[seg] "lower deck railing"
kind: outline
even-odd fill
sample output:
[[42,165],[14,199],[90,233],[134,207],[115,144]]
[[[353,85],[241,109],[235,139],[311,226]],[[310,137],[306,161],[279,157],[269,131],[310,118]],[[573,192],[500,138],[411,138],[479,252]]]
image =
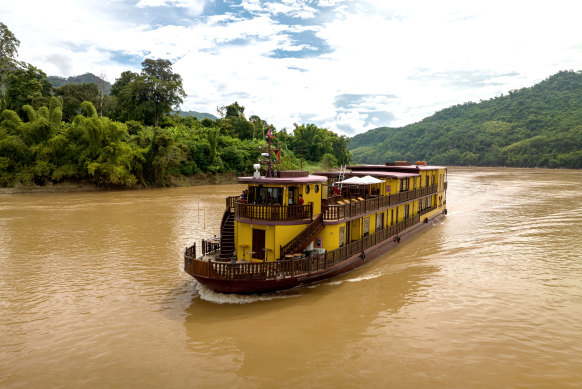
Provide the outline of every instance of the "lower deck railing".
[[328,268],[337,264],[383,241],[396,238],[397,234],[421,222],[420,215],[416,215],[411,218],[371,234],[334,250],[325,253],[298,259],[280,260],[269,262],[251,263],[215,262],[205,259],[197,259],[193,256],[189,256],[188,248],[185,254],[186,266],[194,265],[191,271],[197,275],[226,280],[259,280],[281,278],[290,276],[305,275]]

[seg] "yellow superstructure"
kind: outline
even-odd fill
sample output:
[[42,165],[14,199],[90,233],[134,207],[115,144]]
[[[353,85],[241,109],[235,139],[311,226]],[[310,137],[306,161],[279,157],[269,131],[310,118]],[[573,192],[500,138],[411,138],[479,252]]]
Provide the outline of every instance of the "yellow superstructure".
[[[321,253],[334,250],[383,230],[410,220],[429,218],[443,212],[446,202],[446,167],[430,167],[420,163],[414,165],[401,163],[396,165],[370,165],[350,167],[351,171],[340,179],[339,173],[330,172],[319,175],[309,175],[305,172],[281,172],[278,177],[240,178],[239,182],[248,183],[247,191],[236,201],[234,227],[234,254],[237,261],[269,262],[302,256],[304,251]],[[343,183],[350,177],[369,177],[360,184]]]

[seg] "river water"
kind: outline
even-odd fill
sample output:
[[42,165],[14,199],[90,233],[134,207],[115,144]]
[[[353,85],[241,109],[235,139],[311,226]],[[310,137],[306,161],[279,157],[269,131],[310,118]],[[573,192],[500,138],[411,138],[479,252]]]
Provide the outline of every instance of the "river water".
[[182,271],[182,254],[186,245],[217,233],[227,195],[240,193],[242,186],[234,185],[112,192],[0,195],[0,388],[203,387],[303,387],[490,388],[494,387],[553,388],[582,387],[582,171],[527,169],[486,169],[450,168],[447,198],[448,216],[424,232],[376,260],[332,281],[275,294],[243,297],[220,295],[204,289]]

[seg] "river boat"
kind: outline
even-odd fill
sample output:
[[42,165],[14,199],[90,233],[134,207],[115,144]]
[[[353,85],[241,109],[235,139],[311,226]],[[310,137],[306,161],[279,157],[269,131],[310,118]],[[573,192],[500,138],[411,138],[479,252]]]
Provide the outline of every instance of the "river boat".
[[239,177],[238,182],[247,185],[242,194],[226,198],[225,208],[220,227],[220,236],[202,240],[201,252],[198,256],[196,244],[186,248],[184,255],[185,271],[206,287],[221,293],[252,294],[288,289],[334,277],[354,269],[374,259],[431,225],[431,221],[446,215],[447,167],[431,166],[421,161],[416,163],[398,162],[381,165],[362,165],[343,167],[338,171],[316,174],[300,171],[273,171],[269,160],[267,174],[261,174],[257,169],[253,177]]

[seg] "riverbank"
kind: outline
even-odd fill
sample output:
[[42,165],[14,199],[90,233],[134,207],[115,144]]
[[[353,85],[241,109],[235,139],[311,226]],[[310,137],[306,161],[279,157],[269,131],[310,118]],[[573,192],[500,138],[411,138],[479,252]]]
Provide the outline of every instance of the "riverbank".
[[[133,187],[101,186],[94,184],[87,180],[80,180],[78,181],[70,181],[59,183],[49,183],[45,185],[17,185],[13,187],[0,188],[0,194],[42,193],[59,193],[82,192],[111,191],[124,190],[129,190],[150,189],[155,187],[141,185],[137,185]],[[216,174],[198,173],[191,176],[172,177],[170,181],[169,187],[180,187],[210,185],[216,185],[235,184],[237,181],[237,175],[233,173],[220,173]]]

